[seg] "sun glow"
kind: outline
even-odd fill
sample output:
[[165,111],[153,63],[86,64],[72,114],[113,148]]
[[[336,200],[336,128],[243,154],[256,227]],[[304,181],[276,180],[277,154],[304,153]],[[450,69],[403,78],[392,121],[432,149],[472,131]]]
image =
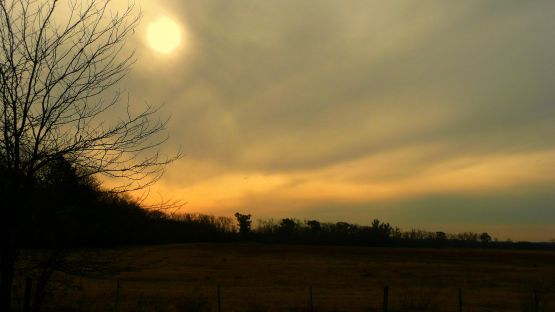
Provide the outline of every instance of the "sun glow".
[[181,30],[177,23],[176,23],[171,19],[167,17],[163,16],[152,22],[148,25],[147,32],[147,39],[149,44],[154,51],[164,54],[168,54],[172,52],[180,45],[181,41]]

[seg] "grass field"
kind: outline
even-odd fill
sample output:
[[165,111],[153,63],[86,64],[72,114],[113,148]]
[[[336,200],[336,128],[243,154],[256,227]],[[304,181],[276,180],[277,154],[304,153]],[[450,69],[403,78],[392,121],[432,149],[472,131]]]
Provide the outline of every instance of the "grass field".
[[61,288],[51,294],[47,301],[50,310],[63,311],[217,311],[217,285],[221,285],[221,311],[307,311],[309,306],[309,290],[312,285],[314,311],[382,311],[384,285],[389,285],[389,311],[458,311],[458,288],[462,289],[463,311],[534,311],[534,289],[539,305],[539,311],[555,311],[555,252],[439,249],[420,249],[242,244],[189,244],[179,245],[137,247],[114,250],[103,250],[89,256],[114,258],[123,272],[101,278],[75,278],[73,289]]

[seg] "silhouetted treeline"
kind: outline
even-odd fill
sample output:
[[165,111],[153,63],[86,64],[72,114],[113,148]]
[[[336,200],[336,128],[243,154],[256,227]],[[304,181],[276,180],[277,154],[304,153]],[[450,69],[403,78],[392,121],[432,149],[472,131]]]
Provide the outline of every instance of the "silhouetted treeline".
[[19,220],[16,233],[18,244],[22,247],[74,247],[97,246],[113,246],[127,244],[147,244],[204,241],[223,241],[231,239],[235,236],[235,229],[232,219],[198,214],[172,214],[159,210],[143,209],[139,203],[127,196],[102,190],[96,180],[81,173],[61,157],[43,169],[37,179],[31,183],[26,192],[26,197],[21,207],[13,207],[22,216]]
[[[387,223],[374,219],[369,226],[343,222],[321,222],[317,220],[301,220],[290,218],[285,218],[278,221],[272,220],[261,220],[256,228],[252,229],[248,235],[242,234],[243,238],[261,242],[274,243],[326,244],[337,245],[351,245],[413,247],[444,247],[499,248],[530,249],[555,249],[555,242],[527,242],[499,241],[486,232],[479,233],[467,232],[453,234],[440,231],[429,231],[413,229],[409,231],[404,231]],[[246,221],[238,219],[238,224]],[[245,215],[238,214],[244,218]]]
[[29,229],[21,232],[20,242],[29,247],[97,247],[136,244],[164,244],[168,243],[225,241],[235,238],[235,229],[230,218],[218,217],[199,214],[170,214],[162,211],[143,209],[139,204],[128,198],[121,195],[84,188],[78,199],[64,198],[65,202],[55,200],[53,196],[46,197],[41,206],[50,208],[37,219],[29,223]]
[[540,243],[500,241],[491,237],[488,233],[479,233],[467,232],[456,234],[451,234],[439,231],[434,232],[421,230],[402,231],[398,228],[374,219],[369,226],[353,224],[345,222],[323,223],[316,220],[303,221],[289,218],[285,218],[279,221],[269,220],[259,222],[259,226],[251,231],[251,239],[262,242],[284,243],[320,244],[343,245],[351,245],[411,247],[438,247],[505,248],[540,249],[555,249],[555,243]]
[[285,218],[278,221],[270,220],[259,221],[256,227],[251,228],[252,216],[248,214],[235,213],[235,219],[198,214],[176,214],[161,210],[151,210],[142,208],[140,204],[126,196],[103,191],[95,179],[81,173],[61,157],[44,170],[28,191],[27,205],[21,208],[26,218],[18,230],[18,240],[25,247],[62,247],[111,246],[133,244],[153,244],[199,242],[249,241],[265,243],[356,245],[380,246],[428,247],[530,248],[554,249],[555,243],[537,243],[498,241],[486,233],[474,233],[470,232],[455,234],[417,230],[403,231],[389,224],[375,219],[368,225],[360,225],[344,222],[328,223],[315,220],[301,220],[290,218]]

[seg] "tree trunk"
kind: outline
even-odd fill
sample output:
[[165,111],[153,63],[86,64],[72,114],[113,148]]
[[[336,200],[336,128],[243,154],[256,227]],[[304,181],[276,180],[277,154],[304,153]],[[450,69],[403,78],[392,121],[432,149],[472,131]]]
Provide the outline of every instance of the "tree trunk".
[[18,197],[21,203],[23,198],[18,196],[22,194],[20,184],[21,180],[18,175],[9,172],[2,178],[4,179],[0,192],[2,199],[0,210],[0,248],[1,252],[0,265],[0,312],[11,312],[12,294],[12,289],[14,280],[15,266],[17,251],[15,239],[17,236],[15,231],[18,227],[20,219],[18,217],[22,214],[21,210],[21,205],[18,205]]
[[0,262],[0,272],[1,276],[0,281],[0,311],[7,312],[11,312],[11,295],[13,283],[15,266],[16,251],[11,244],[7,244],[4,246],[2,246],[2,250]]

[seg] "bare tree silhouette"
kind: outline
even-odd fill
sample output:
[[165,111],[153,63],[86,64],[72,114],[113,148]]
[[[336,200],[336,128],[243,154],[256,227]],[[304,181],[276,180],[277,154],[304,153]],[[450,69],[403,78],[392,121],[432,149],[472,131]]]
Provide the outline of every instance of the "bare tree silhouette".
[[92,176],[99,174],[122,179],[120,185],[112,190],[121,192],[146,187],[159,178],[165,165],[180,156],[162,157],[158,147],[168,138],[164,131],[167,120],[154,119],[159,106],[149,106],[137,112],[123,92],[110,89],[127,74],[135,60],[134,53],[127,53],[124,48],[125,41],[133,32],[140,19],[140,13],[132,2],[120,12],[111,10],[110,0],[65,1],[53,0],[1,0],[0,5],[0,183],[2,202],[0,214],[1,265],[0,310],[10,312],[10,300],[17,246],[17,232],[28,217],[26,209],[26,195],[37,175],[52,162],[62,158],[71,163],[79,174]]

